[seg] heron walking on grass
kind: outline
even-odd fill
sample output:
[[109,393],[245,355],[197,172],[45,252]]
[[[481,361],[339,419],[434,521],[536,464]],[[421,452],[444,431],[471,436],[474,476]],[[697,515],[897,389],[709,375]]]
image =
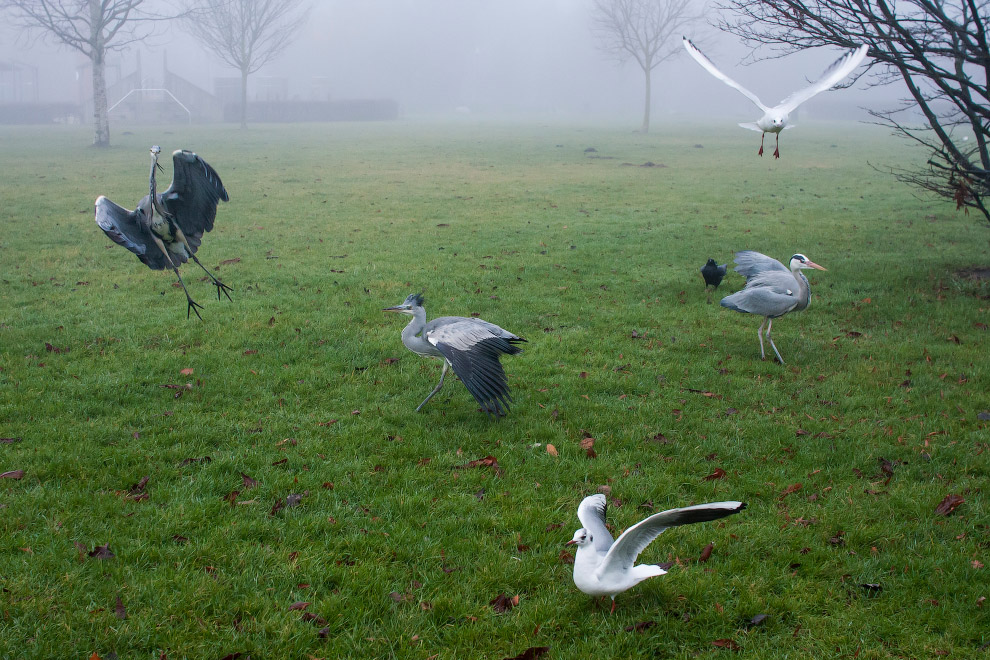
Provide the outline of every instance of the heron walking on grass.
[[195,153],[185,150],[173,151],[173,181],[167,190],[159,194],[156,185],[156,169],[164,171],[158,161],[161,148],[156,145],[150,148],[151,157],[150,190],[133,211],[123,208],[101,195],[95,201],[95,221],[110,239],[135,253],[141,261],[153,270],[173,269],[187,297],[187,319],[192,311],[201,319],[198,309],[203,307],[192,299],[179,273],[177,266],[192,259],[206,272],[217,288],[218,301],[222,292],[229,300],[231,288],[213,275],[195,255],[204,233],[212,230],[219,201],[228,201],[229,197],[217,172]]
[[800,271],[806,269],[828,270],[798,253],[791,257],[788,268],[775,259],[754,251],[742,251],[735,255],[736,271],[746,277],[747,281],[743,289],[722,299],[720,305],[736,311],[764,316],[764,321],[757,331],[761,349],[761,359],[765,359],[763,339],[763,329],[766,325],[766,336],[780,363],[785,364],[771,337],[772,321],[790,312],[804,310],[810,302],[810,290],[808,280]]
[[502,416],[508,412],[511,400],[507,379],[499,358],[504,354],[515,355],[523,350],[515,345],[526,340],[493,324],[480,319],[450,316],[436,318],[427,323],[423,295],[411,293],[401,304],[382,310],[406,314],[413,317],[401,333],[402,342],[408,349],[421,356],[443,359],[440,381],[415,411],[419,411],[442,387],[448,368],[452,368],[486,413],[493,416]]

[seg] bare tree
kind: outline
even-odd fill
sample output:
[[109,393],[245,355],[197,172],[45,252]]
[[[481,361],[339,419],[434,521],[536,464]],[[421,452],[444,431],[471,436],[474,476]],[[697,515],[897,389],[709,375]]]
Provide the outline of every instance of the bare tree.
[[593,31],[600,40],[601,48],[621,62],[634,59],[645,75],[645,97],[643,121],[640,131],[646,134],[649,130],[652,95],[652,72],[661,63],[683,53],[680,41],[681,34],[689,24],[701,18],[700,12],[694,10],[695,0],[594,0],[593,16]]
[[151,23],[169,18],[146,10],[146,0],[0,0],[0,6],[13,14],[15,24],[22,28],[41,33],[42,37],[73,48],[89,58],[92,65],[92,80],[95,132],[93,145],[103,147],[110,146],[108,106],[105,70],[106,55],[109,51],[122,50],[128,45],[146,38],[153,28]]
[[[959,209],[977,208],[989,222],[988,200],[990,193],[990,99],[987,86],[990,75],[990,48],[988,44],[988,0],[747,0],[725,0],[721,8],[731,13],[719,23],[719,28],[743,38],[751,46],[765,45],[781,54],[815,46],[832,45],[848,48],[867,43],[872,62],[870,84],[883,85],[904,81],[908,95],[900,107],[870,113],[897,133],[926,147],[930,154],[925,165],[913,168],[891,167],[892,173],[900,180],[954,201]],[[921,121],[911,119],[908,112],[921,112]]]
[[204,45],[229,65],[239,70],[241,75],[241,126],[246,128],[247,94],[247,81],[249,76],[271,61],[281,53],[307,18],[308,8],[302,8],[304,0],[199,0],[197,9],[193,9],[188,16],[187,24],[190,30]]

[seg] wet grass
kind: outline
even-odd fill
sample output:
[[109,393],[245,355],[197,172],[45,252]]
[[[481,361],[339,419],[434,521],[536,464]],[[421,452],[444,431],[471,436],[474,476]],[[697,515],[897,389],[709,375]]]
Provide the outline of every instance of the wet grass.
[[[784,136],[782,160],[758,159],[752,132],[696,126],[662,127],[647,137],[606,126],[392,124],[130,129],[107,152],[90,149],[86,130],[0,129],[0,438],[0,473],[23,469],[23,478],[0,478],[0,657],[225,657],[512,657],[530,647],[550,646],[550,657],[718,657],[730,652],[711,643],[728,638],[753,657],[974,657],[987,644],[987,433],[987,283],[955,274],[990,264],[986,227],[944,204],[919,198],[871,166],[924,157],[873,128],[843,124],[804,125]],[[219,171],[231,196],[198,255],[236,290],[223,302],[195,266],[182,269],[205,320],[186,320],[183,291],[105,237],[93,223],[92,202],[99,193],[131,208],[147,191],[147,147],[195,149]],[[658,509],[720,499],[748,500],[749,510],[723,522],[668,531],[643,554],[647,562],[678,561],[672,572],[621,595],[614,616],[575,589],[561,551],[575,528],[577,502],[606,485],[617,531]],[[490,421],[455,379],[417,415],[413,410],[439,378],[439,365],[408,353],[398,338],[404,319],[380,312],[416,290],[425,292],[429,316],[476,314],[530,339],[522,355],[504,359],[516,402],[509,417]],[[730,274],[709,306],[698,269],[710,255],[724,263],[736,249],[755,249],[782,259],[799,250],[830,270],[812,275],[812,306],[775,324],[775,339],[788,365],[759,361],[755,319],[720,308],[717,299],[742,285]],[[966,500],[949,518],[934,511],[948,493]],[[502,593],[520,598],[513,610],[499,614],[489,602]],[[710,540],[716,549],[705,565],[693,561]],[[461,467],[491,454],[500,467]],[[596,440],[591,460],[578,443],[588,434]],[[291,494],[303,495],[298,505],[276,509]],[[114,558],[87,556],[107,543]]]

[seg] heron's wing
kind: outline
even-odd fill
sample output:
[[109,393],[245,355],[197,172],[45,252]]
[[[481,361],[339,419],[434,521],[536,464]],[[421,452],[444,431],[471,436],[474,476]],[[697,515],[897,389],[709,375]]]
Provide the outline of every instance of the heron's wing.
[[736,89],[752,101],[758,107],[765,112],[769,110],[754,93],[750,91],[719,70],[710,59],[706,56],[687,38],[683,36],[682,41],[684,47],[694,60],[706,69],[709,73],[729,86]]
[[736,311],[745,312],[773,318],[780,316],[794,309],[799,304],[800,287],[790,272],[769,271],[757,274],[748,280],[744,289],[722,299],[720,305]]
[[165,255],[155,244],[152,234],[141,222],[141,210],[147,197],[138,205],[139,210],[131,211],[120,206],[101,195],[95,201],[95,221],[111,240],[136,254],[140,260],[154,270],[159,270],[171,267]]
[[669,527],[715,520],[737,513],[746,507],[746,503],[735,501],[729,501],[697,505],[669,510],[652,515],[628,529],[615,540],[597,571],[600,580],[610,572],[625,572],[632,568],[638,555],[660,534]]
[[604,556],[613,544],[613,539],[606,526],[605,522],[607,506],[606,496],[602,494],[596,494],[587,497],[580,503],[577,514],[582,527],[591,534],[595,551],[599,556]]
[[825,70],[820,78],[803,89],[791,94],[776,107],[785,113],[791,112],[801,104],[819,93],[830,89],[849,75],[866,57],[868,49],[868,45],[863,45],[846,53],[835,61]]
[[210,231],[213,227],[219,201],[228,201],[228,195],[217,172],[207,163],[195,153],[187,150],[176,150],[173,154],[174,171],[172,184],[161,194],[160,198],[165,208],[172,216],[194,249],[200,245],[203,233]]
[[499,360],[501,354],[516,354],[522,350],[513,344],[524,340],[494,325],[478,319],[459,317],[440,317],[428,323],[424,329],[423,336],[440,351],[450,363],[455,373],[486,412],[493,415],[501,415],[508,411],[511,400],[507,379]]
[[790,273],[789,269],[777,260],[755,251],[746,250],[737,252],[734,259],[736,266],[734,270],[748,279],[762,272],[769,271],[780,271]]

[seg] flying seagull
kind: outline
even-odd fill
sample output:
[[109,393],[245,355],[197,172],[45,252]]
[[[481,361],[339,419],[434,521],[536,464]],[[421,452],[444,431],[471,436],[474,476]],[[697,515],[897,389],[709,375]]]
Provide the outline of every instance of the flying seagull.
[[775,259],[754,251],[742,251],[735,254],[736,271],[746,277],[747,281],[743,289],[722,299],[720,304],[735,311],[761,315],[765,319],[757,331],[761,349],[761,359],[765,359],[762,331],[767,326],[766,335],[780,363],[784,362],[771,337],[772,321],[792,311],[800,311],[806,308],[810,301],[810,289],[808,279],[799,271],[806,269],[828,270],[799,253],[792,256],[788,268]]
[[192,311],[201,319],[198,309],[203,307],[192,299],[178,271],[178,266],[192,259],[206,272],[217,288],[218,301],[222,292],[229,300],[231,287],[218,280],[195,256],[204,233],[212,230],[219,201],[228,201],[229,197],[217,172],[193,151],[177,150],[172,154],[174,169],[172,183],[166,191],[157,194],[156,169],[164,171],[158,161],[161,150],[156,144],[150,148],[151,157],[150,190],[133,211],[124,208],[101,195],[95,200],[95,221],[111,240],[136,254],[140,261],[153,270],[173,269],[187,297],[187,319]]
[[441,388],[448,368],[452,368],[486,413],[493,416],[502,416],[508,412],[511,400],[507,379],[499,358],[504,354],[515,355],[523,350],[515,345],[527,340],[482,319],[451,316],[436,318],[427,323],[423,295],[411,293],[401,304],[382,310],[406,314],[413,317],[401,333],[402,342],[411,351],[422,356],[443,359],[440,381],[421,404],[416,409],[417,413]]
[[803,89],[793,93],[774,107],[765,106],[756,95],[719,70],[710,59],[701,52],[687,37],[683,37],[682,42],[688,53],[713,76],[742,93],[764,112],[763,116],[755,122],[738,123],[741,127],[762,132],[761,145],[758,154],[763,156],[763,140],[767,132],[775,133],[777,141],[773,156],[779,159],[779,131],[792,127],[788,119],[789,114],[801,104],[819,93],[832,88],[848,76],[867,56],[868,46],[863,45],[844,54],[825,70],[819,79]]
[[650,577],[664,575],[667,571],[655,565],[634,565],[638,556],[657,536],[670,527],[719,519],[737,513],[746,507],[746,503],[735,501],[719,502],[674,509],[654,514],[626,530],[614,541],[605,524],[607,501],[603,494],[595,494],[585,498],[579,506],[577,515],[583,527],[575,532],[574,538],[566,544],[577,546],[573,575],[574,583],[582,592],[594,596],[609,596],[612,600],[611,612],[615,611],[615,596]]

